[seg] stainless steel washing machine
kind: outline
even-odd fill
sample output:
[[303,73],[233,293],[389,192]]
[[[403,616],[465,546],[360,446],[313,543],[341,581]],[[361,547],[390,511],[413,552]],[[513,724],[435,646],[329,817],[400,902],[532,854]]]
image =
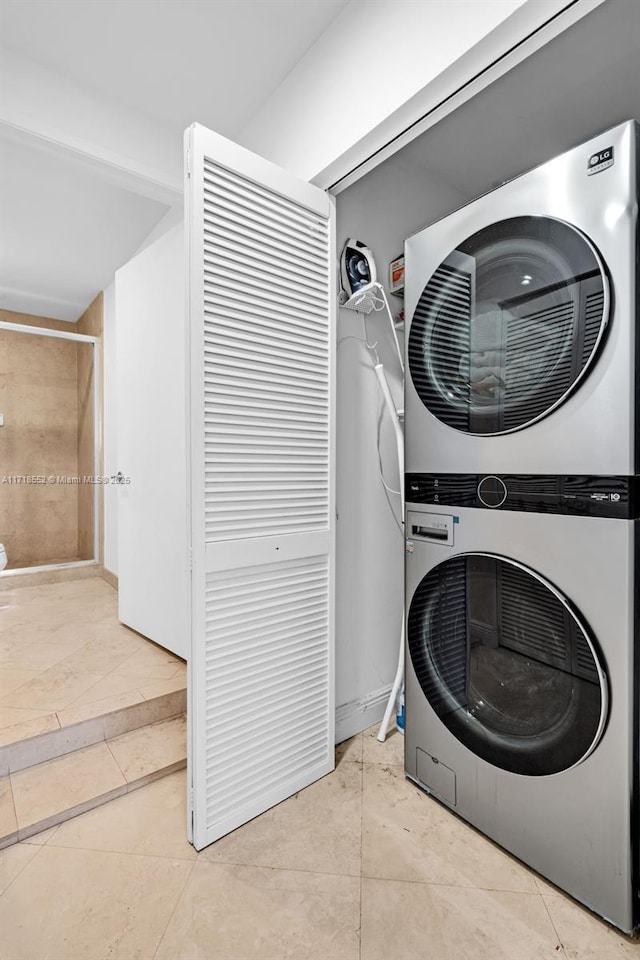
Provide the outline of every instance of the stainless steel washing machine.
[[407,372],[405,402],[407,471],[567,473],[629,475],[640,472],[640,453],[635,442],[639,418],[637,311],[638,298],[637,257],[639,125],[631,120],[505,184],[421,231],[406,242]]
[[553,882],[627,933],[640,922],[638,878],[639,816],[638,780],[639,568],[637,479],[625,477],[415,474],[407,478],[406,629],[407,642],[405,759],[407,775],[460,816]]

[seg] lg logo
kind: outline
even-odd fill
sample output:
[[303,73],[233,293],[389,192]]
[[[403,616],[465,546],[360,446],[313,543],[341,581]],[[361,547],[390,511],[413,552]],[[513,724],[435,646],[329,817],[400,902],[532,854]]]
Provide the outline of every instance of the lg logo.
[[611,501],[616,502],[620,501],[620,494],[616,493],[612,493],[611,496]]
[[614,161],[614,149],[612,145],[590,156],[587,166],[588,167],[587,174],[597,173],[613,165]]

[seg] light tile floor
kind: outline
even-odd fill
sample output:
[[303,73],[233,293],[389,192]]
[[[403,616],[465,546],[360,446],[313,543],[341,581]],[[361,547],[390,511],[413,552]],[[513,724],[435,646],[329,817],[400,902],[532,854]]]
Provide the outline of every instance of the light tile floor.
[[70,725],[91,716],[98,716],[186,687],[186,668],[184,662],[119,623],[117,613],[117,592],[100,577],[18,587],[0,592],[0,746]]
[[339,747],[337,771],[198,854],[186,841],[185,773],[177,773],[0,853],[0,955],[8,960],[108,960],[138,958],[180,960],[456,960],[640,960],[640,944],[623,937],[471,829],[403,778],[401,738],[395,733],[381,746],[371,731]]

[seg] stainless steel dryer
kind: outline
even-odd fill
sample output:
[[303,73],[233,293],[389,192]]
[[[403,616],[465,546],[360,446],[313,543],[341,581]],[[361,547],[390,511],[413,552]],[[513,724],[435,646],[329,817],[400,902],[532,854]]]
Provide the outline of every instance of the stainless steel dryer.
[[637,479],[616,477],[439,474],[408,476],[406,581],[407,639],[405,760],[407,775],[459,815],[556,884],[627,933],[640,922],[638,868],[640,836],[638,784],[639,566]]
[[637,300],[638,124],[631,120],[500,187],[421,231],[406,242],[406,315],[408,319],[406,394],[405,398],[407,471],[574,473],[631,475],[640,471],[640,453],[633,448],[639,420],[636,321]]

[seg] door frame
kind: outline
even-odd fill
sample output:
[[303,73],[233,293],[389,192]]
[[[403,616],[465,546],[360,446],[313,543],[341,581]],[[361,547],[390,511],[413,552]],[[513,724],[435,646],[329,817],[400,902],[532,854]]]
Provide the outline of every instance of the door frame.
[[386,119],[313,177],[309,181],[337,196],[507,73],[601,5],[607,0],[537,0],[525,3],[470,51],[393,112]]

